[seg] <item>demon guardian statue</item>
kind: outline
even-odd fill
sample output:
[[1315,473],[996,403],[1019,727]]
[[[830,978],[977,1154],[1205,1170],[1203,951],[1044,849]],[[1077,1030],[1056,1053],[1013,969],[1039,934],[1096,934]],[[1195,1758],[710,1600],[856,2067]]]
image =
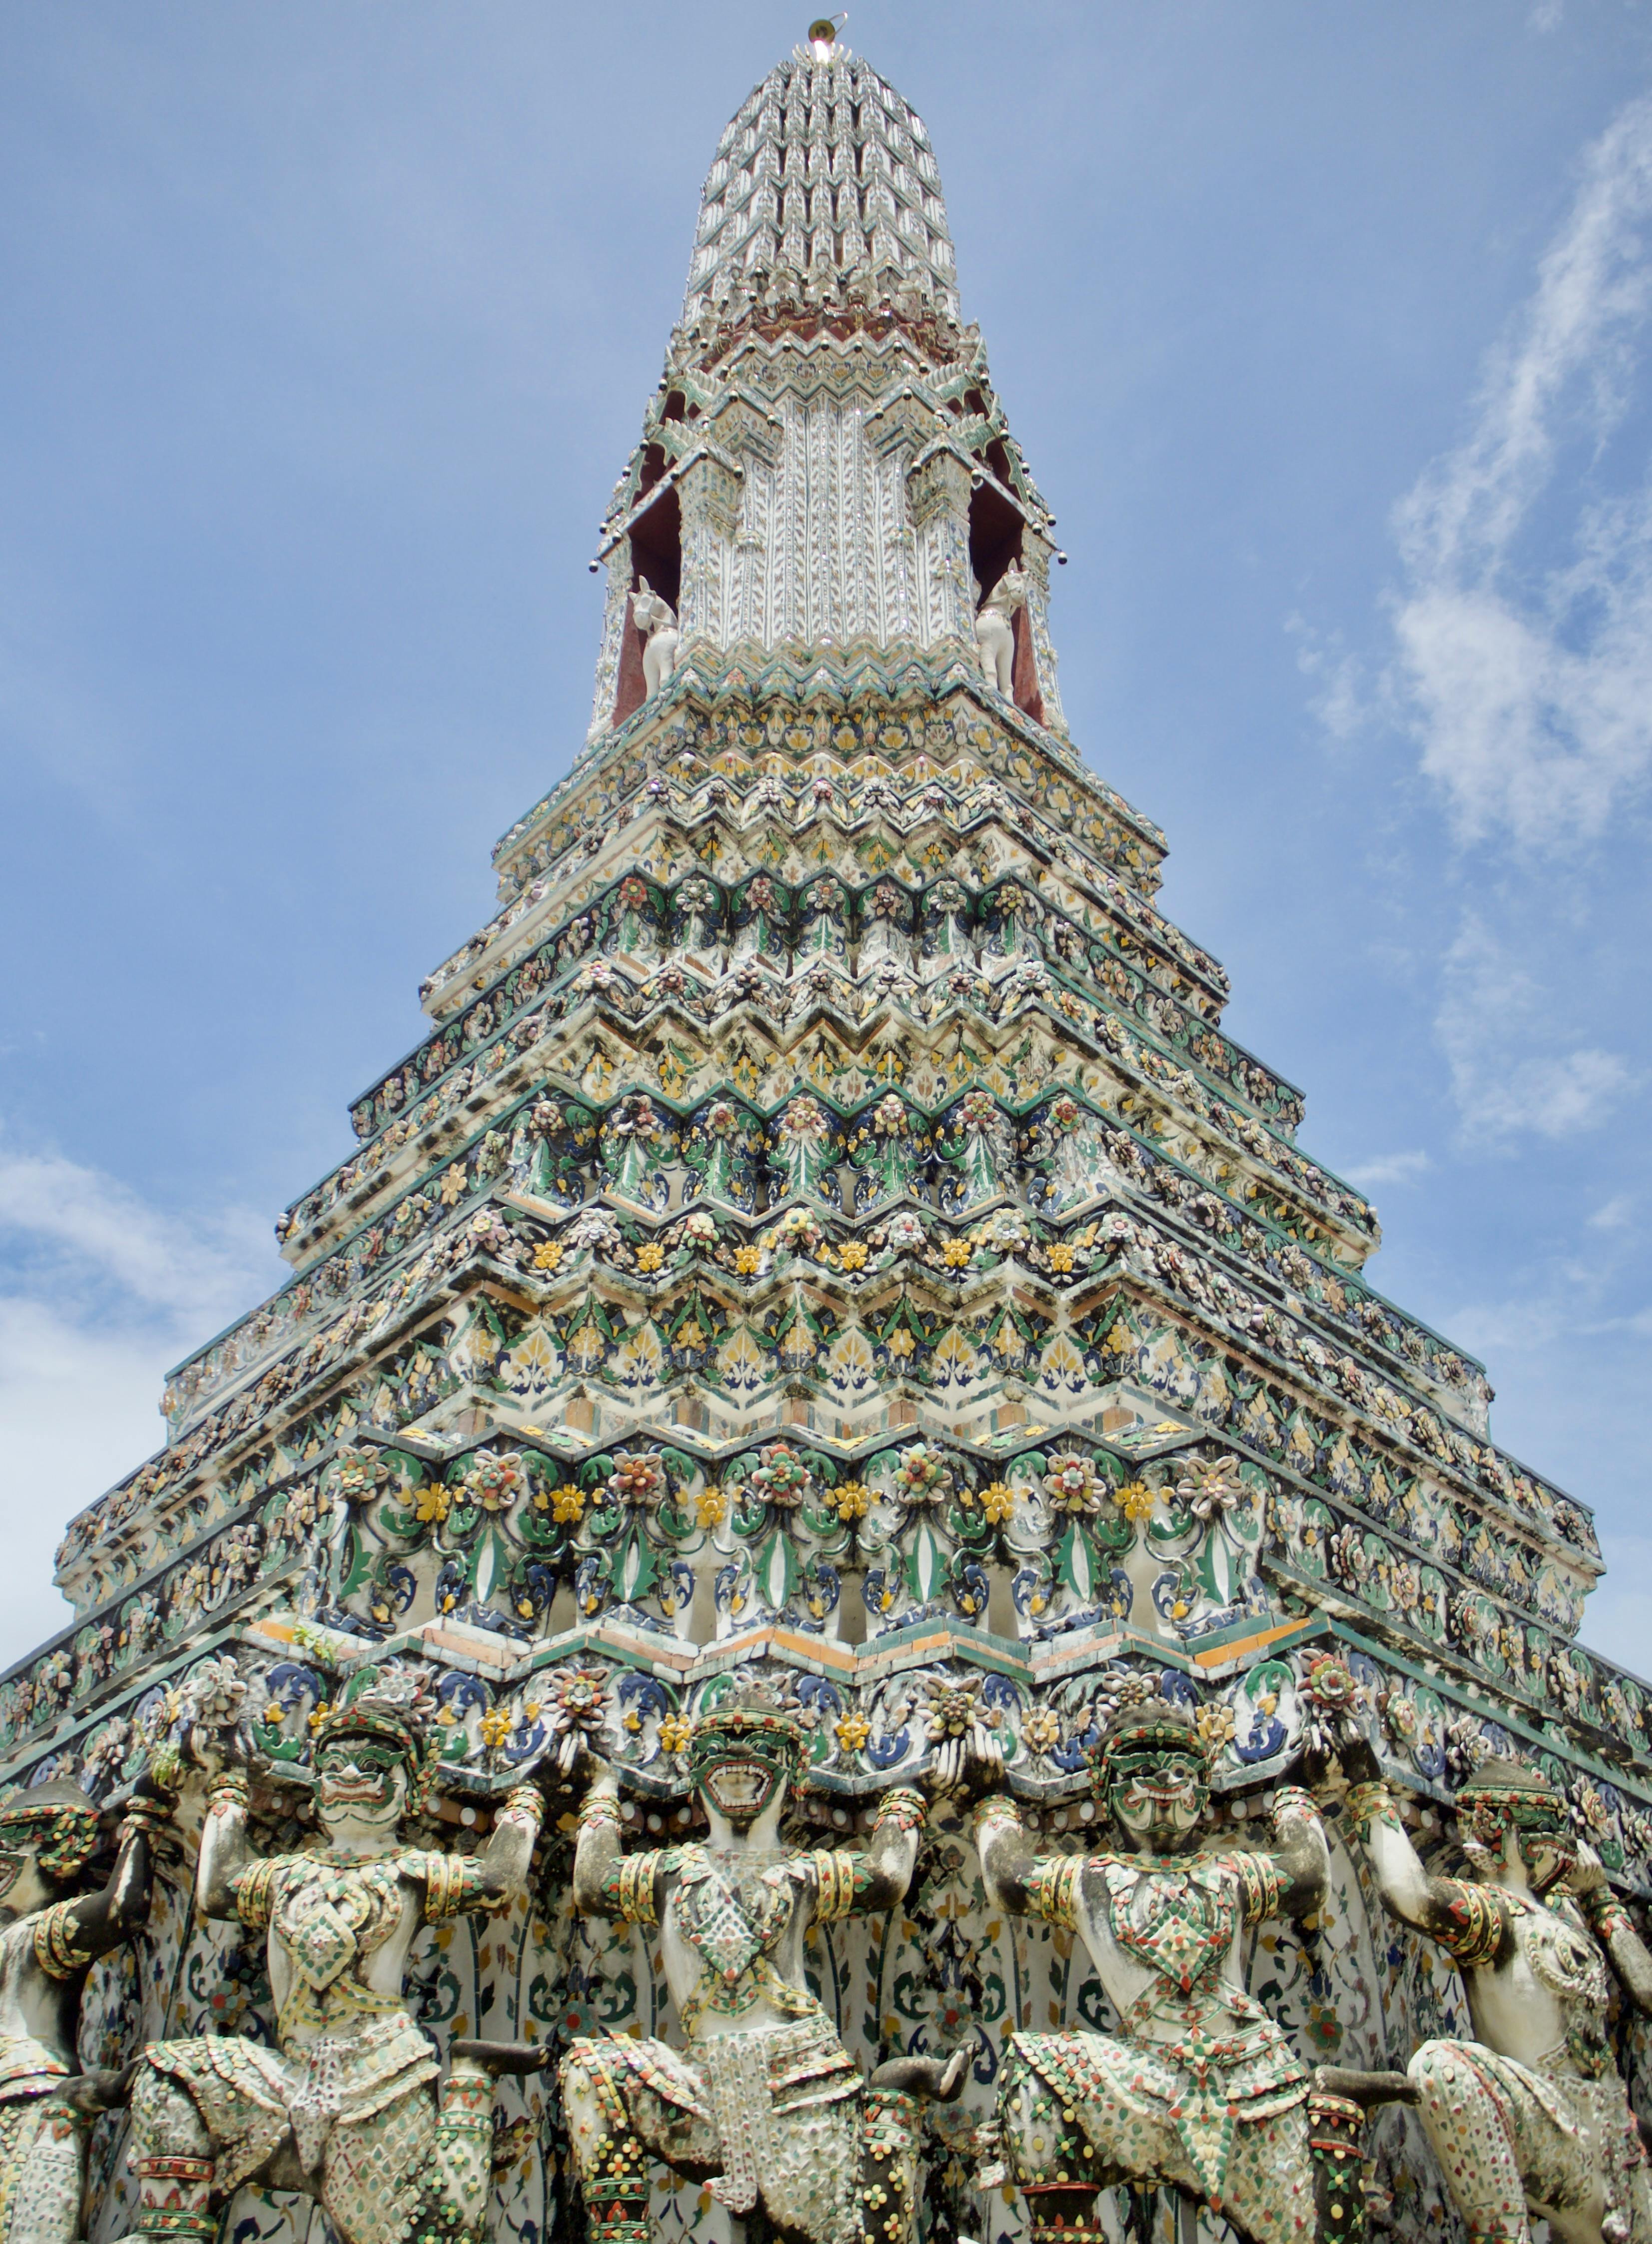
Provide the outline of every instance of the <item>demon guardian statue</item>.
[[167,1820],[170,1804],[145,1780],[126,1805],[112,1876],[100,1892],[71,1898],[73,1884],[98,1844],[98,1814],[92,1800],[73,1785],[56,1781],[30,1788],[0,1808],[0,2235],[6,2244],[71,2244],[80,2231],[87,2139],[96,2113],[119,2099],[124,2076],[78,2072],[76,2047],[80,1996],[91,1962],[133,1936],[148,1918],[152,1889],[151,1842],[154,1828]]
[[814,2244],[900,2244],[911,2234],[916,2141],[911,2091],[950,2096],[962,2075],[963,2051],[948,2064],[907,2058],[880,2068],[869,2089],[805,1981],[802,1949],[808,1924],[892,1907],[907,1893],[926,1808],[920,1794],[904,1788],[885,1792],[865,1851],[791,1852],[780,1844],[779,1821],[804,1754],[802,1730],[776,1704],[753,1693],[733,1694],[701,1718],[692,1739],[688,1774],[710,1825],[710,1842],[624,1855],[614,1777],[599,1774],[581,1807],[574,1876],[576,1909],[660,1930],[664,1967],[690,2049],[686,2056],[657,2039],[576,2040],[561,2068],[565,2107],[593,2236],[603,2244],[647,2244],[650,2160],[708,2186],[731,2212],[745,2214],[761,2201],[773,2222]]
[[[1256,2244],[1303,2244],[1316,2233],[1316,2169],[1306,2111],[1313,2083],[1279,2027],[1243,1990],[1238,1962],[1244,1929],[1278,1914],[1307,1915],[1324,1901],[1330,1864],[1318,1814],[1305,1791],[1282,1787],[1272,1814],[1276,1846],[1269,1852],[1202,1853],[1209,1799],[1208,1749],[1189,1713],[1162,1700],[1149,1700],[1114,1718],[1098,1748],[1093,1782],[1111,1817],[1114,1849],[1098,1854],[1039,1855],[1007,1797],[988,1797],[976,1811],[977,1838],[990,1901],[1081,1934],[1123,2030],[1119,2038],[1080,2030],[1014,2036],[999,2094],[999,2135],[1009,2177],[1028,2198],[1034,2244],[1099,2244],[1103,2232],[1090,2212],[1096,2190],[1111,2183],[1171,2184],[1206,2201]],[[1335,2076],[1338,2087],[1381,2090],[1391,2076]]]
[[1410,2060],[1425,2128],[1474,2244],[1528,2244],[1533,2214],[1567,2244],[1648,2244],[1652,2238],[1652,2201],[1645,2153],[1607,2038],[1608,1958],[1635,2006],[1652,2012],[1652,1959],[1608,1885],[1597,1858],[1574,1841],[1565,1803],[1546,1778],[1520,1764],[1490,1762],[1460,1788],[1457,1801],[1464,1850],[1477,1871],[1471,1880],[1430,1877],[1416,1855],[1369,1750],[1343,1753],[1344,1772],[1357,1774],[1348,1800],[1385,1903],[1393,1915],[1435,1939],[1461,1968],[1479,2040],[1425,2042]]
[[279,2044],[274,2051],[234,2035],[150,2045],[132,2089],[132,2161],[141,2195],[136,2226],[139,2236],[212,2240],[226,2201],[244,2181],[315,2198],[344,2244],[397,2244],[411,2233],[447,2240],[478,2235],[485,2207],[490,2141],[488,2045],[457,2044],[438,2109],[437,2057],[412,2020],[402,1991],[407,1954],[420,1925],[503,1904],[524,1885],[542,1815],[538,1788],[521,1785],[509,1795],[485,1849],[473,1856],[401,1847],[403,1819],[424,1804],[428,1706],[411,1674],[365,1669],[355,1695],[321,1719],[315,1749],[315,1801],[325,1842],[319,1851],[261,1858],[247,1842],[247,1778],[232,1770],[212,1780],[195,1890],[202,1912],[265,1933]]

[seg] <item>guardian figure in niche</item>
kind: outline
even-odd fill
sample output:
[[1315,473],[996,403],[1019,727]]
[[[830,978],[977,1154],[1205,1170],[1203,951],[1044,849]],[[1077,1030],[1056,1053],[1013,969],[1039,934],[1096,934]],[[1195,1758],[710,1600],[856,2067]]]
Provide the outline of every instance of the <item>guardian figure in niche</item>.
[[139,2187],[139,2237],[211,2241],[227,2200],[243,2182],[315,2199],[344,2244],[397,2244],[409,2236],[449,2244],[481,2237],[490,2182],[491,2071],[536,2069],[538,2051],[456,2041],[450,2075],[437,2093],[438,2060],[410,2015],[403,1989],[408,1952],[421,1925],[504,1904],[524,1886],[541,1818],[543,1800],[531,1784],[510,1793],[485,1847],[474,1855],[404,1848],[400,1826],[423,1806],[433,1766],[428,1724],[433,1708],[415,1671],[368,1668],[315,1730],[315,1804],[325,1842],[318,1851],[261,1857],[247,1842],[248,1781],[243,1770],[222,1770],[211,1780],[195,1891],[200,1911],[265,1934],[278,2040],[274,2050],[234,2035],[150,2045],[133,2085],[132,2160]]
[[1458,1793],[1459,1838],[1474,1872],[1468,1879],[1429,1876],[1407,1835],[1369,1746],[1361,1741],[1341,1753],[1344,1772],[1355,1777],[1347,1801],[1387,1909],[1439,1943],[1461,1968],[1478,2040],[1425,2042],[1410,2061],[1422,2119],[1474,2244],[1528,2244],[1534,2216],[1568,2244],[1646,2244],[1652,2236],[1652,2197],[1646,2154],[1606,2033],[1609,1963],[1636,2009],[1652,2013],[1652,1958],[1608,1885],[1598,1859],[1574,1838],[1564,1800],[1540,1772],[1510,1762],[1486,1763]]
[[803,1734],[788,1712],[756,1693],[735,1693],[700,1719],[690,1743],[690,1778],[710,1827],[709,1842],[626,1855],[615,1776],[606,1769],[593,1781],[580,1810],[572,1892],[579,1910],[659,1930],[665,1969],[688,2044],[682,2053],[660,2040],[576,2039],[560,2069],[565,2107],[592,2234],[602,2244],[647,2244],[651,2161],[708,2187],[730,2212],[745,2215],[760,2203],[775,2225],[817,2244],[908,2244],[913,2231],[917,2094],[955,2095],[966,2051],[947,2061],[897,2058],[865,2083],[805,1980],[802,1940],[808,1925],[895,1906],[909,1887],[926,1809],[922,1795],[904,1788],[885,1791],[865,1850],[791,1851],[780,1842],[780,1817],[803,1763]]
[[1272,1813],[1274,1846],[1266,1851],[1206,1852],[1209,1754],[1193,1718],[1183,1707],[1152,1699],[1116,1716],[1096,1752],[1093,1783],[1111,1819],[1112,1848],[1095,1855],[1039,1854],[1008,1797],[988,1797],[976,1811],[977,1839],[990,1902],[1081,1935],[1123,2028],[1120,2038],[1082,2031],[1015,2034],[1001,2081],[998,2127],[1005,2169],[1028,2200],[1035,2244],[1102,2244],[1093,2200],[1100,2187],[1171,2185],[1204,2201],[1255,2244],[1307,2244],[1316,2234],[1345,2239],[1363,2233],[1359,2125],[1364,2105],[1407,2091],[1403,2076],[1305,2068],[1280,2028],[1244,1991],[1239,1961],[1245,1929],[1281,1914],[1301,1917],[1323,1903],[1330,1864],[1318,1812],[1305,1790],[1281,1787]]
[[675,611],[663,597],[652,591],[646,577],[640,577],[638,588],[632,595],[632,612],[636,625],[646,635],[642,659],[647,696],[652,699],[669,679],[675,667],[680,637]]
[[98,2113],[124,2100],[125,2077],[121,2072],[80,2072],[77,2053],[79,2004],[86,1975],[93,1961],[133,1937],[147,1921],[152,1902],[152,1840],[171,1814],[171,1801],[146,1778],[139,1783],[124,1813],[112,1876],[100,1891],[77,1896],[74,1885],[98,1846],[98,1810],[74,1784],[53,1782],[27,1789],[0,1807],[0,2236],[6,2244],[71,2244],[80,2234],[88,2137]]
[[1024,569],[1018,562],[1008,567],[983,600],[977,584],[978,607],[976,623],[977,645],[985,679],[1005,699],[1013,700],[1014,641],[1013,618],[1015,612],[1026,606],[1029,588]]

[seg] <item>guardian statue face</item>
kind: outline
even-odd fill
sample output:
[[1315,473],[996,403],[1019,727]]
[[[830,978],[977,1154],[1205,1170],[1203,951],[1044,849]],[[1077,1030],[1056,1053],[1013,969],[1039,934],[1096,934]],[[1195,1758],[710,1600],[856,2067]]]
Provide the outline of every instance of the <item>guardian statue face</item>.
[[1540,1896],[1550,1890],[1576,1860],[1576,1843],[1564,1801],[1543,1776],[1520,1765],[1500,1768],[1494,1767],[1466,1783],[1459,1795],[1459,1815],[1466,1850],[1484,1875],[1495,1879],[1499,1868],[1517,1853],[1533,1891]]
[[704,1718],[696,1727],[689,1754],[689,1779],[703,1807],[723,1816],[737,1832],[747,1832],[771,1806],[782,1800],[802,1762],[802,1736],[790,1717],[768,1707],[728,1700]]
[[1119,1836],[1133,1852],[1157,1855],[1178,1855],[1196,1844],[1208,1810],[1209,1765],[1207,1748],[1191,1719],[1179,1707],[1152,1701],[1114,1720],[1096,1754],[1093,1786],[1105,1805]]
[[410,1794],[406,1749],[376,1734],[346,1732],[328,1737],[318,1747],[315,1760],[318,1817],[330,1835],[347,1830],[393,1835],[408,1809]]
[[1119,1754],[1110,1758],[1107,1802],[1113,1821],[1128,1835],[1137,1851],[1164,1854],[1181,1852],[1195,1842],[1207,1811],[1209,1796],[1203,1761],[1197,1754],[1156,1747],[1141,1752]]

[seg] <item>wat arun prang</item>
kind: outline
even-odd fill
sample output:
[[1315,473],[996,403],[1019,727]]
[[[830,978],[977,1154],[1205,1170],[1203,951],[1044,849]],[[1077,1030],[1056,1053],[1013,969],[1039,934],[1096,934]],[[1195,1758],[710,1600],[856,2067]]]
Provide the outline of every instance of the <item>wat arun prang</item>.
[[0,2244],[145,2236],[279,2244],[331,2227],[345,2241],[724,2239],[734,2220],[829,2244],[1169,2235],[1201,2200],[1256,2239],[1441,2234],[1522,2241],[1546,2193],[1566,2239],[1652,2241],[1630,2099],[1649,2095],[1637,1910],[1652,1891],[1652,1692],[1576,1641],[1600,1559],[1588,1510],[1493,1446],[1482,1368],[1371,1289],[1372,1208],[1298,1148],[1299,1094],[1222,1031],[1222,969],[1154,909],[1164,837],[1086,767],[1063,722],[1051,626],[1053,534],[961,306],[934,154],[905,101],[822,26],[759,85],[726,131],[705,186],[683,316],[601,532],[608,587],[590,733],[571,771],[498,843],[497,916],[423,985],[428,1036],[354,1106],[355,1150],[281,1220],[288,1285],[170,1378],[166,1449],[71,1523],[58,1567],[76,1620],[1,1682]]

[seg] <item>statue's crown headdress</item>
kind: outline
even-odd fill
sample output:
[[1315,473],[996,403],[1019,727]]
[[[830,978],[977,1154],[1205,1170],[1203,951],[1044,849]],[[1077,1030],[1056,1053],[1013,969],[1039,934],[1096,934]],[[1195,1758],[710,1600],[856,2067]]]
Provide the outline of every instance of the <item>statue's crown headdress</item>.
[[1113,1763],[1119,1756],[1164,1749],[1193,1755],[1208,1774],[1211,1759],[1210,1746],[1192,1710],[1158,1696],[1121,1708],[1106,1726],[1098,1742],[1090,1750],[1093,1788],[1100,1793],[1108,1785]]
[[0,1840],[35,1847],[41,1869],[51,1879],[62,1881],[74,1877],[95,1852],[98,1831],[98,1813],[96,1804],[77,1784],[56,1780],[13,1793],[0,1804]]
[[731,1744],[741,1742],[764,1747],[767,1757],[779,1751],[789,1755],[795,1767],[800,1766],[807,1751],[804,1729],[794,1713],[769,1694],[753,1686],[735,1689],[700,1714],[694,1724],[690,1748],[690,1767],[717,1755]]
[[1568,1806],[1562,1794],[1543,1772],[1523,1762],[1495,1758],[1480,1765],[1461,1785],[1455,1799],[1465,1849],[1472,1855],[1498,1854],[1509,1828],[1540,1833],[1554,1842],[1558,1852],[1567,1852],[1574,1843]]
[[430,1726],[437,1709],[427,1676],[416,1669],[369,1666],[358,1671],[314,1723],[315,1747],[345,1737],[369,1737],[395,1747],[416,1765],[423,1762],[430,1740]]

